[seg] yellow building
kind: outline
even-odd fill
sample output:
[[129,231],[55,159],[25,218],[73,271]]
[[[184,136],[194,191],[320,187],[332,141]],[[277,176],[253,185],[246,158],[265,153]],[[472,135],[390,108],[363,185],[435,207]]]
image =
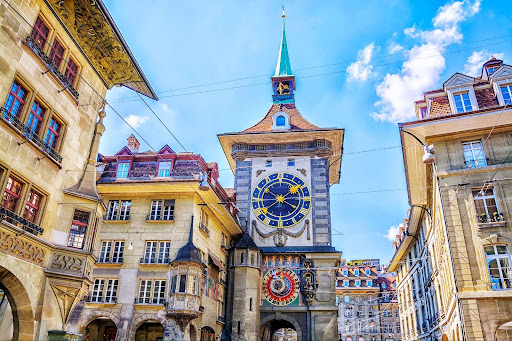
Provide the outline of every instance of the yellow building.
[[2,339],[27,340],[47,340],[49,330],[66,330],[70,312],[89,289],[94,258],[93,254],[99,221],[104,208],[95,191],[95,161],[99,139],[104,130],[102,104],[106,91],[115,85],[125,85],[152,98],[156,97],[106,9],[101,1],[23,1],[7,0],[0,3],[0,158],[0,297],[5,298],[0,307],[0,334]]
[[[404,340],[434,339],[439,340],[509,340],[512,336],[510,332],[512,309],[512,275],[510,251],[512,236],[510,231],[512,192],[512,113],[510,108],[512,89],[512,67],[492,58],[483,65],[481,75],[476,78],[457,73],[446,81],[441,89],[426,92],[423,100],[415,102],[418,120],[400,125],[409,198],[411,209],[394,245],[396,251],[389,270],[398,273],[398,292]],[[423,142],[428,144],[424,152]]]
[[[89,341],[110,339],[123,340],[213,340],[222,333],[224,321],[226,282],[227,250],[232,240],[242,232],[234,215],[233,191],[224,189],[217,181],[219,174],[216,162],[206,163],[201,156],[190,153],[176,153],[166,145],[157,152],[139,152],[139,143],[133,135],[128,138],[127,146],[114,155],[100,157],[105,167],[97,183],[98,191],[107,208],[101,226],[95,258],[96,262],[92,277],[93,284],[86,299],[77,306],[70,321],[73,330],[86,336]],[[205,184],[199,180],[206,173],[209,186],[202,188]]]

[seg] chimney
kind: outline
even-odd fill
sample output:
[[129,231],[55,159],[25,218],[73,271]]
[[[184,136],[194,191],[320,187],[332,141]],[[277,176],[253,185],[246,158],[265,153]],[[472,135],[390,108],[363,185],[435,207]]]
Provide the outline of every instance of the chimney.
[[140,144],[137,139],[132,133],[127,140],[127,148],[133,153],[138,153]]

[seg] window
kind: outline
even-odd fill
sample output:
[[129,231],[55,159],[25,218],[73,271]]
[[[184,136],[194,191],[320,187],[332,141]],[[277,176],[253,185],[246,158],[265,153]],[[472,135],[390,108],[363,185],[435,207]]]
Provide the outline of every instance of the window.
[[366,283],[367,287],[371,287],[372,285],[372,280],[367,280]]
[[160,177],[170,177],[171,163],[173,162],[170,160],[168,161],[160,161],[158,164],[158,172],[157,176]]
[[53,149],[57,149],[58,142],[60,133],[61,131],[62,125],[55,117],[51,117],[49,125],[45,139],[45,143],[48,147]]
[[25,209],[25,213],[24,218],[34,223],[37,221],[42,202],[42,195],[35,190],[31,189],[28,196],[26,203]]
[[151,300],[152,281],[145,280],[141,280],[140,282],[139,289],[139,293],[137,301],[137,303],[147,303],[149,304]]
[[188,293],[195,294],[196,294],[197,280],[197,276],[192,276],[188,277],[190,278],[189,282]]
[[473,199],[475,204],[475,208],[478,220],[483,223],[486,222],[497,221],[501,220],[501,216],[498,209],[496,202],[495,194],[493,188],[484,188],[477,190],[473,190]]
[[383,282],[382,284],[382,288],[385,289],[386,289],[386,283]]
[[199,226],[199,229],[206,233],[208,235],[209,235],[208,222],[208,216],[205,210],[201,210],[201,214]]
[[489,67],[487,68],[488,72],[488,75],[490,75],[500,67],[498,66],[492,66],[494,67]]
[[38,17],[32,31],[31,36],[31,37],[38,46],[42,49],[44,49],[44,45],[46,44],[50,29],[48,27],[41,18],[42,17]]
[[78,66],[71,57],[70,57],[66,66],[65,74],[64,76],[67,80],[69,85],[73,87],[75,80],[77,76],[78,68]]
[[106,279],[100,278],[102,279],[95,279],[93,287],[92,294],[89,301],[91,302],[114,303],[116,303],[117,299],[117,292],[119,281],[118,279]]
[[384,333],[393,333],[393,329],[391,324],[384,324]]
[[98,260],[99,263],[123,263],[124,241],[102,241],[102,243]]
[[130,163],[126,162],[122,163],[119,163],[117,167],[116,179],[117,178],[127,178],[129,169],[130,167]]
[[349,297],[348,295],[344,297],[344,301],[346,304],[350,303],[350,295]]
[[361,281],[357,280],[356,279],[355,284],[358,288],[360,286],[360,282]]
[[131,200],[118,200],[114,201],[109,201],[109,204],[106,216],[105,215],[105,220],[130,220]]
[[349,287],[349,281],[347,280],[344,281],[344,286],[347,287]]
[[454,99],[457,112],[460,113],[470,111],[472,110],[471,102],[469,97],[469,93],[465,91],[465,93],[454,94]]
[[8,210],[13,212],[16,210],[18,202],[20,199],[21,192],[23,187],[23,185],[20,181],[13,177],[9,176],[2,199],[1,205]]
[[272,167],[272,160],[266,160],[266,167]]
[[68,240],[68,247],[72,247],[82,249],[84,245],[85,237],[86,232],[89,218],[89,213],[78,210],[75,210],[72,222]]
[[345,317],[352,317],[353,309],[353,307],[345,307],[344,314]]
[[187,276],[185,275],[180,275],[179,288],[178,292],[183,293],[185,292],[186,286],[186,282]]
[[164,304],[165,298],[165,291],[166,281],[164,280],[155,280],[154,283],[153,298],[152,303],[155,304]]
[[[141,260],[141,264],[168,264],[169,260],[170,241],[159,241],[161,242],[153,241],[146,242],[145,255]],[[156,253],[158,249],[158,254]]]
[[343,269],[343,275],[346,276],[348,275],[348,270],[347,269]]
[[506,289],[510,289],[512,285],[512,276],[511,261],[509,251],[507,245],[491,245],[489,246],[485,246],[484,249],[486,255],[487,263],[490,275],[492,290]]
[[281,115],[276,118],[276,126],[285,126],[286,124],[286,120],[284,116]]
[[287,165],[290,166],[295,166],[295,159],[288,159]]
[[53,65],[56,69],[59,69],[62,61],[63,60],[64,48],[57,39],[55,39],[52,46],[49,57],[50,58]]
[[354,274],[355,276],[359,276],[359,269],[354,269]]
[[512,104],[512,85],[508,84],[510,85],[505,85],[500,87],[501,89],[502,94],[504,102],[504,105],[507,105]]
[[43,118],[46,110],[45,109],[41,107],[40,103],[36,100],[32,105],[31,111],[30,111],[26,126],[29,130],[25,132],[25,135],[28,135],[29,132],[33,134],[39,134],[40,129]]
[[20,117],[24,106],[27,94],[27,90],[22,86],[20,85],[18,81],[14,81],[9,92],[7,99],[5,103],[5,109],[8,113],[4,113],[4,118],[8,118],[10,122],[12,120],[11,116]]
[[462,143],[465,162],[467,168],[471,168],[487,166],[487,162],[481,141],[474,141],[466,142]]
[[[364,328],[364,323],[365,322],[359,321],[357,325],[357,331],[359,332],[363,332]],[[363,340],[364,341],[364,337]]]
[[[170,220],[168,221],[174,220],[174,215],[175,199],[170,199],[168,200],[153,200],[151,204],[150,214],[147,220]],[[163,210],[161,209],[163,205]]]
[[371,272],[370,269],[366,269],[365,272],[366,275],[370,275]]

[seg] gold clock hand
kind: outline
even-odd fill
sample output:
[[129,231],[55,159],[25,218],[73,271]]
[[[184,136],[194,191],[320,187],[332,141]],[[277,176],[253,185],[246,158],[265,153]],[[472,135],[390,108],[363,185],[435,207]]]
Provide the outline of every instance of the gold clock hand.
[[276,196],[274,193],[270,192],[269,188],[265,188],[264,191],[264,193],[268,193],[274,196],[275,198]]
[[291,206],[291,207],[295,209],[297,206],[292,204],[285,200],[284,199],[284,203],[286,203]]

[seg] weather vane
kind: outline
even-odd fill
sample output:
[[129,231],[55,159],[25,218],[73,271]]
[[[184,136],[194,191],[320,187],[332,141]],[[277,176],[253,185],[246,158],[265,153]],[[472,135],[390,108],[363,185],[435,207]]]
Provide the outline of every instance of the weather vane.
[[283,12],[282,17],[285,18],[285,12],[284,5],[282,5],[282,10],[283,10],[282,14]]

